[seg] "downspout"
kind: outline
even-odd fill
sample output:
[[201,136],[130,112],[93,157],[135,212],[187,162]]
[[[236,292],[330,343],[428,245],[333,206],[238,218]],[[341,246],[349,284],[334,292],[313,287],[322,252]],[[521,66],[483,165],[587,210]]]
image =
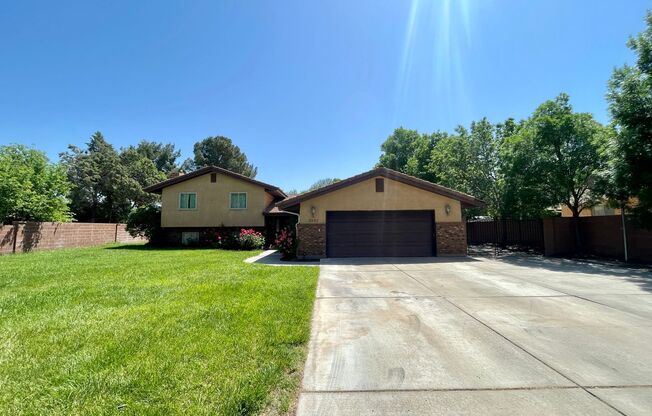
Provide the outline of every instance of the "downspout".
[[626,227],[625,210],[625,206],[623,203],[621,206],[621,218],[622,228],[623,240],[624,254],[624,258],[625,262],[628,262],[628,255],[627,236]]

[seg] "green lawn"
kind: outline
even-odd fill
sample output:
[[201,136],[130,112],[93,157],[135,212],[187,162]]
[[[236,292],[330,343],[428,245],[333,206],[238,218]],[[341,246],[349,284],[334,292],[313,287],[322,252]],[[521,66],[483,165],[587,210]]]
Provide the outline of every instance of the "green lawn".
[[0,414],[139,414],[226,414],[285,413],[295,398],[303,365],[318,271],[316,267],[277,267],[245,264],[242,260],[258,253],[211,250],[153,249],[131,245],[62,250],[0,257]]

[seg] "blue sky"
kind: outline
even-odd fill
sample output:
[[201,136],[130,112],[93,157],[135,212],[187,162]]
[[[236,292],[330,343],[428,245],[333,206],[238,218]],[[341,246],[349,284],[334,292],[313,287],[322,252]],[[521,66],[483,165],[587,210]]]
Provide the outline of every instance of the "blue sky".
[[605,89],[613,68],[634,60],[625,43],[628,36],[643,30],[645,9],[652,8],[652,1],[507,0],[445,1],[374,0],[288,1],[139,1],[85,1],[4,1],[0,13],[0,144],[21,143],[42,149],[55,161],[68,144],[83,145],[94,131],[99,130],[118,148],[146,139],[176,143],[185,158],[191,155],[193,143],[212,134],[229,136],[259,169],[258,179],[289,189],[304,189],[320,177],[347,177],[373,167],[380,155],[380,144],[398,125],[426,132],[451,129],[487,115],[491,121],[527,117],[537,105],[563,91],[569,93],[575,110],[592,112],[600,122],[608,122]]

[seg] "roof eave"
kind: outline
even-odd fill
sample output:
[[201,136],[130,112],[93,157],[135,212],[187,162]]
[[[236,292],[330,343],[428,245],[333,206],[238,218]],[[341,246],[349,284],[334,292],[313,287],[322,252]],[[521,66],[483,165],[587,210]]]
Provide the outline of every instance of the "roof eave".
[[289,198],[279,203],[279,208],[286,210],[295,205],[318,196],[323,195],[374,177],[379,176],[398,181],[421,189],[457,200],[469,207],[479,207],[484,205],[484,202],[472,196],[418,178],[385,168],[377,168],[372,170],[315,190]]

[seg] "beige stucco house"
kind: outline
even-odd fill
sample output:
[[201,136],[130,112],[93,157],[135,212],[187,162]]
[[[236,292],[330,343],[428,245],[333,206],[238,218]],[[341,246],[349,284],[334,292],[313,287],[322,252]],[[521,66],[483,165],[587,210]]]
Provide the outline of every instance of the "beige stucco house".
[[263,232],[269,231],[268,239],[273,238],[273,233],[285,224],[288,214],[284,215],[274,208],[276,203],[286,198],[286,194],[279,188],[221,168],[211,166],[178,176],[156,184],[145,189],[148,192],[159,193],[161,197],[161,226],[165,233],[166,240],[171,243],[188,243],[209,238],[218,230],[229,229],[253,228]]
[[170,242],[188,242],[220,229],[250,227],[264,230],[270,242],[280,227],[296,224],[299,245],[297,254],[302,257],[429,256],[440,255],[466,255],[466,235],[463,208],[480,206],[482,202],[469,195],[385,168],[378,168],[321,188],[295,196],[289,197],[278,188],[216,167],[209,167],[148,187],[147,191],[160,193],[162,197],[162,215],[161,224]]
[[466,234],[463,212],[463,208],[480,206],[483,202],[469,195],[385,168],[378,168],[322,188],[286,199],[277,204],[280,209],[299,214],[297,229],[299,241],[298,255],[308,257],[424,256],[443,255],[466,255]]

